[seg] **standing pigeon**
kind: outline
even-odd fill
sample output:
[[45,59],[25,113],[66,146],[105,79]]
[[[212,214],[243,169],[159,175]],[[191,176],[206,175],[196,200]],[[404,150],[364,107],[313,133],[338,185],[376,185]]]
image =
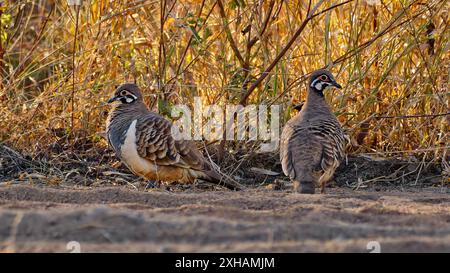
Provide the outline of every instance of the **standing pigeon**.
[[203,156],[191,140],[176,140],[172,135],[172,123],[156,113],[150,111],[144,103],[140,89],[135,84],[127,83],[117,88],[113,97],[107,103],[118,102],[110,112],[107,119],[106,130],[108,142],[122,162],[135,174],[146,179],[171,182],[176,181],[187,183],[191,183],[198,178],[217,184],[221,184],[229,188],[236,189],[240,188],[238,183],[222,179],[212,166]]
[[315,186],[317,185],[321,187],[323,193],[326,184],[331,178],[345,155],[346,136],[340,124],[328,105],[325,100],[323,92],[327,87],[332,86],[342,88],[336,81],[331,73],[326,70],[317,70],[311,74],[309,81],[307,99],[300,112],[293,118],[288,121],[284,128],[281,136],[280,153],[280,158],[282,165],[283,172],[293,180],[295,189],[301,193],[307,193],[311,194],[315,193]]

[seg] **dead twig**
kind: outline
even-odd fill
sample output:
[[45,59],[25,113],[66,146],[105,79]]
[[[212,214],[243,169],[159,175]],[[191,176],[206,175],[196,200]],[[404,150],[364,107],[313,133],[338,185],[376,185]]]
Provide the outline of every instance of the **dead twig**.
[[432,118],[444,116],[450,115],[450,112],[446,113],[432,114],[427,114],[409,115],[391,116],[377,116],[373,118],[382,119],[393,119],[397,118],[401,119],[416,118]]
[[226,35],[231,47],[241,66],[244,67],[245,63],[245,61],[236,44],[234,39],[233,38],[231,31],[229,27],[229,23],[227,18],[223,4],[221,0],[218,0],[217,2],[219,9],[220,16],[221,16]]
[[261,75],[250,87],[243,97],[241,98],[240,102],[241,106],[246,104],[248,98],[252,93],[259,85],[269,74],[269,73],[277,64],[290,48],[299,36],[303,31],[307,24],[314,18],[328,11],[353,1],[354,0],[348,0],[338,4],[336,4],[317,13],[315,13],[316,9],[323,3],[323,1],[319,1],[314,8],[310,12],[311,4],[311,0],[310,2],[306,19],[305,19],[284,48],[280,52],[275,58],[272,62],[265,70]]

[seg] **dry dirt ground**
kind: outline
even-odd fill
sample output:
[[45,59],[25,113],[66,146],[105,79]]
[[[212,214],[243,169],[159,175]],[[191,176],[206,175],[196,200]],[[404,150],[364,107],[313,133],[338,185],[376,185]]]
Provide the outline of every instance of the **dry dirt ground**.
[[214,252],[219,251],[262,252],[370,252],[367,248],[369,242],[378,241],[382,252],[450,252],[450,195],[437,188],[429,188],[405,192],[396,190],[388,192],[353,191],[349,189],[335,188],[323,195],[303,195],[285,191],[272,191],[260,189],[252,189],[239,192],[190,190],[176,193],[164,191],[140,192],[121,187],[71,189],[15,185],[0,187],[0,250],[4,252],[68,252],[68,241],[80,242],[81,251],[122,252]]
[[146,183],[129,174],[125,168],[113,162],[113,157],[106,152],[90,158],[83,158],[73,155],[51,159],[38,159],[24,156],[7,147],[0,147],[0,252],[68,252],[79,244],[81,252],[219,252],[369,252],[368,247],[379,245],[381,252],[450,252],[450,186],[447,171],[439,164],[424,164],[416,160],[409,161],[350,158],[338,171],[326,194],[304,195],[293,193],[289,183],[281,174],[277,156],[241,160],[240,168],[235,174],[244,179],[248,189],[236,192],[200,184],[192,186],[174,185],[157,189],[148,189]]

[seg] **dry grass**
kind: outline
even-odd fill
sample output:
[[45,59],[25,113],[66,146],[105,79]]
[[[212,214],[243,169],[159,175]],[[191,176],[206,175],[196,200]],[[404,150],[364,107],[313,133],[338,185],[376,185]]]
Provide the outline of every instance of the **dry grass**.
[[[106,145],[101,136],[108,108],[104,103],[116,85],[128,81],[136,81],[145,91],[147,102],[164,114],[174,103],[191,103],[195,95],[203,96],[205,103],[275,103],[284,105],[283,122],[292,115],[292,107],[305,98],[305,76],[315,69],[330,65],[339,82],[345,87],[342,92],[330,92],[327,97],[340,120],[349,131],[354,141],[352,152],[381,154],[387,156],[412,156],[433,161],[448,161],[449,135],[449,32],[448,3],[444,0],[374,0],[335,1],[315,1],[286,1],[274,0],[258,1],[236,0],[203,1],[103,0],[85,0],[80,10],[69,6],[65,0],[4,1],[1,11],[0,83],[0,141],[11,147],[34,154],[46,151],[73,149],[84,150]],[[272,63],[273,68],[257,86],[256,81]],[[308,19],[307,10],[320,15]],[[297,31],[299,36],[287,47]],[[285,48],[285,55],[276,58]]]

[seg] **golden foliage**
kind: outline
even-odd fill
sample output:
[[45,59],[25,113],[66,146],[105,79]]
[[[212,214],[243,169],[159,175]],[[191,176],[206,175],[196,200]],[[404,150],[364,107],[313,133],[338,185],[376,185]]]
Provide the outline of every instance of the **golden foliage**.
[[[284,1],[278,0],[256,1],[243,0],[211,1],[98,0],[84,1],[79,11],[64,0],[42,1],[13,1],[2,4],[1,46],[0,141],[34,153],[67,135],[68,145],[78,145],[82,139],[101,144],[100,134],[103,130],[107,108],[105,102],[117,85],[127,81],[136,81],[145,90],[146,100],[162,109],[173,103],[191,103],[194,96],[203,96],[206,103],[238,103],[247,89],[261,74],[285,46],[307,16],[308,1]],[[291,115],[291,107],[305,98],[305,78],[309,72],[332,64],[332,71],[344,88],[342,92],[332,91],[327,96],[339,118],[359,145],[353,151],[385,153],[391,155],[419,154],[444,156],[449,144],[449,47],[448,6],[445,0],[418,1],[414,0],[368,1],[355,0],[331,9],[312,19],[291,47],[249,99],[250,103],[276,103],[284,105],[284,121]],[[333,1],[312,1],[312,5],[322,2],[316,13],[331,7]]]

